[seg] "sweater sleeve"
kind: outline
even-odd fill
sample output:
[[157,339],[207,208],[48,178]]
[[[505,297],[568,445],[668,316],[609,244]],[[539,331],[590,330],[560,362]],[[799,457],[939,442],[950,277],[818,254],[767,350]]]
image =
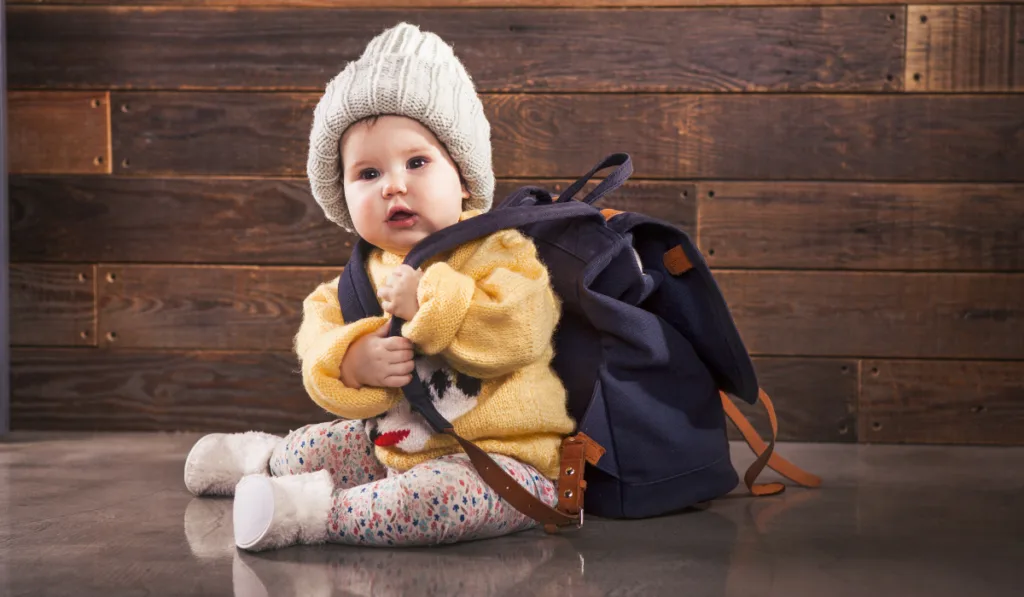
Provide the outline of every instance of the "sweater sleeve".
[[503,376],[539,359],[551,346],[552,336],[560,315],[560,304],[550,286],[547,270],[537,257],[535,245],[516,230],[499,232],[485,239],[459,272],[443,261],[432,265],[425,271],[418,288],[419,312],[403,326],[403,333],[425,354],[442,354],[456,370],[481,379]]
[[326,410],[338,416],[349,419],[363,419],[379,415],[395,405],[400,396],[400,392],[393,392],[388,388],[366,386],[359,388],[351,388],[340,382],[341,364],[348,348],[353,342],[377,329],[387,321],[387,317],[369,317],[347,324],[343,320],[340,307],[335,290],[339,281],[335,280],[318,286],[303,302],[303,319],[294,341],[295,351],[302,368],[302,376],[304,387],[313,401]]

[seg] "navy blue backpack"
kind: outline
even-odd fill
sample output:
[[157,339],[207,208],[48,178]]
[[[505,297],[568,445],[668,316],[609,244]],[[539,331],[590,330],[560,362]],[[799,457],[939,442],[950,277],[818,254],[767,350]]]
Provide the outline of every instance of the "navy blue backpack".
[[[767,395],[760,390],[751,361],[719,289],[703,257],[686,233],[670,224],[641,214],[598,209],[593,204],[623,184],[633,171],[628,154],[612,154],[555,198],[541,187],[521,187],[492,210],[438,232],[418,243],[404,261],[415,269],[430,258],[503,229],[516,228],[533,240],[564,309],[555,337],[554,368],[568,390],[568,408],[580,432],[563,443],[558,509],[549,508],[523,489],[474,444],[455,435],[452,425],[436,411],[421,380],[416,377],[403,390],[408,401],[437,431],[457,438],[486,482],[515,507],[545,524],[545,528],[582,523],[582,493],[586,488],[586,512],[610,518],[639,518],[663,514],[717,498],[736,488],[739,479],[731,461],[726,429],[726,413],[732,418],[758,457],[745,476],[747,486],[756,495],[782,492],[782,484],[755,485],[754,479],[766,465],[804,486],[816,486],[821,482],[773,453],[777,424]],[[339,298],[345,322],[383,314],[364,266],[372,246],[360,240],[339,281]],[[760,399],[768,409],[774,435],[766,446],[726,395],[732,395],[752,404]],[[598,171],[613,166],[617,168],[581,201],[574,198]],[[393,317],[390,335],[399,335],[403,321]]]

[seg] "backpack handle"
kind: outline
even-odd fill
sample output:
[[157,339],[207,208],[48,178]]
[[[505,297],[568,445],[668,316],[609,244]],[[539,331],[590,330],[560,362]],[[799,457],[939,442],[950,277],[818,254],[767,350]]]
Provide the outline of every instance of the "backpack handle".
[[620,187],[633,174],[633,169],[630,156],[626,153],[616,153],[608,156],[594,167],[589,173],[579,179],[558,196],[556,203],[564,203],[572,200],[575,196],[595,174],[599,171],[612,166],[619,166],[609,175],[590,193],[581,202],[591,205],[607,194]]

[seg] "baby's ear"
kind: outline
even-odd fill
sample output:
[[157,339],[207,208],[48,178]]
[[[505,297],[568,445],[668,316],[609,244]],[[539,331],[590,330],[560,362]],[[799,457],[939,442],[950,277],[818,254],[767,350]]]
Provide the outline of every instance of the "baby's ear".
[[468,190],[467,184],[463,182],[462,185],[462,198],[463,200],[467,200],[471,197],[471,193]]

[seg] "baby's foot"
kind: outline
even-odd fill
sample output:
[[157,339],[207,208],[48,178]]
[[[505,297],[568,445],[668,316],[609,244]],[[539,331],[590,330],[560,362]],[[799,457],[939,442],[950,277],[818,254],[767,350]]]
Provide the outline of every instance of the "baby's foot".
[[250,551],[259,551],[299,544],[318,544],[327,540],[328,520],[334,486],[329,471],[321,470],[316,472],[278,477],[251,475],[241,479],[236,488],[233,514],[235,542],[238,547]]
[[204,436],[194,445],[186,459],[184,475],[185,484],[189,491],[195,495],[232,495],[236,485],[244,476],[252,474],[268,474],[271,452],[282,438],[265,433],[252,431],[243,433],[227,434],[212,434]]

